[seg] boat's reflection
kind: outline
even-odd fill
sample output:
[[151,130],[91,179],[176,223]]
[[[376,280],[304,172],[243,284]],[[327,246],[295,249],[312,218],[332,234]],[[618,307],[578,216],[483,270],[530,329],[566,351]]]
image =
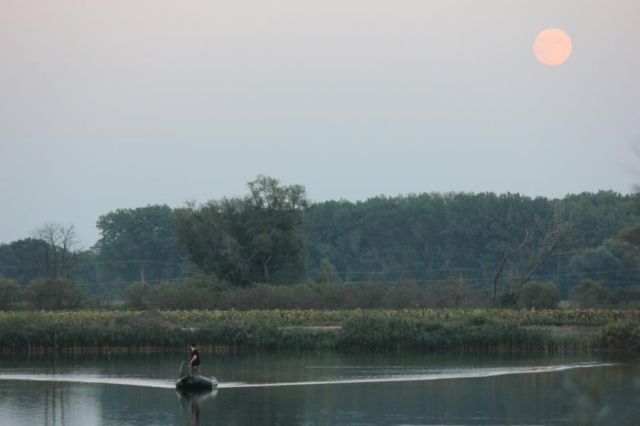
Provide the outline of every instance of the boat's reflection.
[[200,424],[200,408],[202,403],[214,399],[217,395],[217,389],[212,390],[188,391],[175,391],[180,401],[181,406],[184,411],[190,414],[191,424],[192,426],[196,426]]

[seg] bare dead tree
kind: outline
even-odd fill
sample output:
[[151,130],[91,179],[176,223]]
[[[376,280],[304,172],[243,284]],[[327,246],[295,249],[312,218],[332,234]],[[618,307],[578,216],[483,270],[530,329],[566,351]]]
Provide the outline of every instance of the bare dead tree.
[[570,232],[570,224],[562,219],[563,210],[561,206],[557,206],[541,240],[540,244],[537,248],[533,248],[534,239],[528,229],[525,229],[525,234],[521,242],[506,250],[502,258],[495,271],[493,280],[492,301],[495,301],[499,288],[499,281],[506,267],[510,266],[512,260],[522,255],[525,251],[529,251],[531,260],[526,267],[524,274],[517,278],[515,288],[519,291],[525,283],[526,284],[545,262],[554,257],[565,253],[567,249]]
[[495,302],[497,295],[499,284],[499,280],[503,272],[505,267],[509,264],[511,258],[518,255],[518,254],[533,241],[530,234],[528,228],[525,228],[525,234],[522,241],[516,246],[510,248],[506,250],[494,274],[493,281],[492,297],[492,301]]
[[565,253],[568,247],[568,243],[570,232],[570,224],[562,219],[562,208],[556,208],[552,219],[543,237],[541,245],[534,256],[534,260],[525,273],[517,282],[516,288],[519,289],[530,280],[533,275],[545,262],[551,258]]
[[46,223],[34,231],[34,237],[45,241],[47,245],[47,253],[45,261],[47,273],[51,278],[63,277],[67,277],[72,266],[73,260],[73,248],[77,242],[77,238],[74,225],[65,226],[53,223]]

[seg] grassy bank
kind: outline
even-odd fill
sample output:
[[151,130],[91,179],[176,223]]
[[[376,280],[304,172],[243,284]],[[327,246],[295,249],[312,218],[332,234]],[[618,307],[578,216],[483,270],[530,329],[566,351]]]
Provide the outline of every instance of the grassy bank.
[[84,311],[54,312],[46,311],[0,312],[0,347],[3,351],[68,350],[107,350],[180,349],[193,340],[206,348],[243,349],[323,349],[356,350],[513,350],[612,349],[638,349],[640,340],[640,310],[545,310],[537,311],[515,310],[488,310],[422,309],[418,310],[341,310],[329,311],[307,310],[213,311]]

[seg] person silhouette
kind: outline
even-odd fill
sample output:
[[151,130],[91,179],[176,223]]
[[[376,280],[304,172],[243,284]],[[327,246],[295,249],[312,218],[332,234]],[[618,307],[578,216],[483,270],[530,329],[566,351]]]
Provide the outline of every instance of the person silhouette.
[[191,354],[190,359],[191,373],[193,374],[198,373],[200,364],[201,362],[199,353],[195,343],[191,343]]

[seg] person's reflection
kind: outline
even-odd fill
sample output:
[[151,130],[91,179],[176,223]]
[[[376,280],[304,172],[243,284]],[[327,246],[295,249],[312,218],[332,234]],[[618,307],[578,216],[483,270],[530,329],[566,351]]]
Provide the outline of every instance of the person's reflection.
[[200,422],[200,409],[199,404],[195,398],[191,398],[190,402],[191,408],[191,426],[198,426]]
[[200,425],[200,412],[201,404],[205,401],[214,398],[217,394],[217,390],[212,391],[200,392],[177,392],[183,407],[190,415],[190,425],[195,426]]

